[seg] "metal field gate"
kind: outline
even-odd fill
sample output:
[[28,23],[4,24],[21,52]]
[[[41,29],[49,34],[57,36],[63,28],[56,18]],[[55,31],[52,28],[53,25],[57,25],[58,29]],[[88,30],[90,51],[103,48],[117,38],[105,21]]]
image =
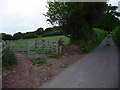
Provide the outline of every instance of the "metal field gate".
[[34,57],[33,56],[43,55],[41,56],[47,56],[58,55],[59,53],[60,48],[59,41],[60,40],[52,41],[54,40],[50,41],[49,41],[41,39],[39,40],[32,41],[28,41],[20,40],[10,41],[10,49],[14,50],[13,51],[22,53],[30,57],[30,56]]

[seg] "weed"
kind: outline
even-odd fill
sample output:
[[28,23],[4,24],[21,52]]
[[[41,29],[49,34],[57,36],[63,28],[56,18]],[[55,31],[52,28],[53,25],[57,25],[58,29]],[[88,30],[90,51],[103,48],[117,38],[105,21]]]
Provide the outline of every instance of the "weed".
[[47,64],[47,66],[52,66],[54,64]]
[[58,55],[48,55],[48,57],[58,59],[61,57]]
[[6,68],[14,65],[18,63],[17,62],[16,56],[13,51],[9,50],[5,50],[3,51],[2,62],[2,67],[6,67]]
[[30,60],[32,61],[32,65],[41,65],[48,64],[47,60],[44,58],[37,58]]
[[58,67],[62,68],[66,68],[70,65],[69,64],[65,64],[61,66]]

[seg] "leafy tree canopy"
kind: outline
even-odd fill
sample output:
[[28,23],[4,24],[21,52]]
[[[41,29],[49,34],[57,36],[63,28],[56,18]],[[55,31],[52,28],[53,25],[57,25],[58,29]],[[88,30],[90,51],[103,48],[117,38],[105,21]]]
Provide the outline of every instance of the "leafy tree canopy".
[[100,20],[99,18],[95,25],[95,27],[101,28],[108,31],[111,31],[118,26],[120,26],[120,20],[118,18],[120,15],[120,13],[116,11],[118,7],[117,6],[113,6],[109,5],[106,7],[106,10],[104,14],[100,17]]
[[92,29],[94,24],[99,17],[104,14],[105,9],[107,5],[105,2],[90,2],[92,3],[84,2],[78,2],[80,3],[76,2],[51,2],[49,3],[48,4],[48,11],[45,16],[48,17],[47,20],[48,21],[53,25],[56,25],[57,24],[62,27],[63,30],[66,35],[67,36],[68,36],[72,39],[77,39],[81,40],[83,39],[87,40],[94,37],[91,37],[95,35],[93,35],[93,31]]

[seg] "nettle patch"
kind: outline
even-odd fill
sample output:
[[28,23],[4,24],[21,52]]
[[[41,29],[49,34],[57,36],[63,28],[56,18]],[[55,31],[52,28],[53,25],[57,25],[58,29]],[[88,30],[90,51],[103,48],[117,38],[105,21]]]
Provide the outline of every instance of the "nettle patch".
[[48,64],[47,59],[43,58],[35,58],[30,61],[32,61],[32,65],[34,65],[38,66],[43,65],[51,66],[53,65],[49,63]]

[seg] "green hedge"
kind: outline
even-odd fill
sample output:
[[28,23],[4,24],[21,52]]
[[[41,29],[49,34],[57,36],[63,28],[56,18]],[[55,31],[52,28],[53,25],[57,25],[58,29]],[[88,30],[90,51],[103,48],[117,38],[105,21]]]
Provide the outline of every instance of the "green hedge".
[[116,27],[112,32],[113,39],[119,48],[120,46],[120,27]]
[[6,49],[8,50],[4,50],[3,52],[2,61],[2,67],[9,67],[18,63],[17,62],[16,56],[13,51]]
[[95,41],[98,43],[96,44],[100,44],[103,39],[107,36],[108,32],[104,30],[96,28],[94,28],[94,32],[96,33],[96,36]]
[[107,35],[108,34],[107,31],[102,30],[102,29],[95,28],[93,29],[95,33],[94,36],[95,38],[92,40],[85,41],[81,41],[80,44],[81,48],[84,53],[88,53],[91,52],[95,47],[96,49],[96,45],[97,47],[101,42]]

